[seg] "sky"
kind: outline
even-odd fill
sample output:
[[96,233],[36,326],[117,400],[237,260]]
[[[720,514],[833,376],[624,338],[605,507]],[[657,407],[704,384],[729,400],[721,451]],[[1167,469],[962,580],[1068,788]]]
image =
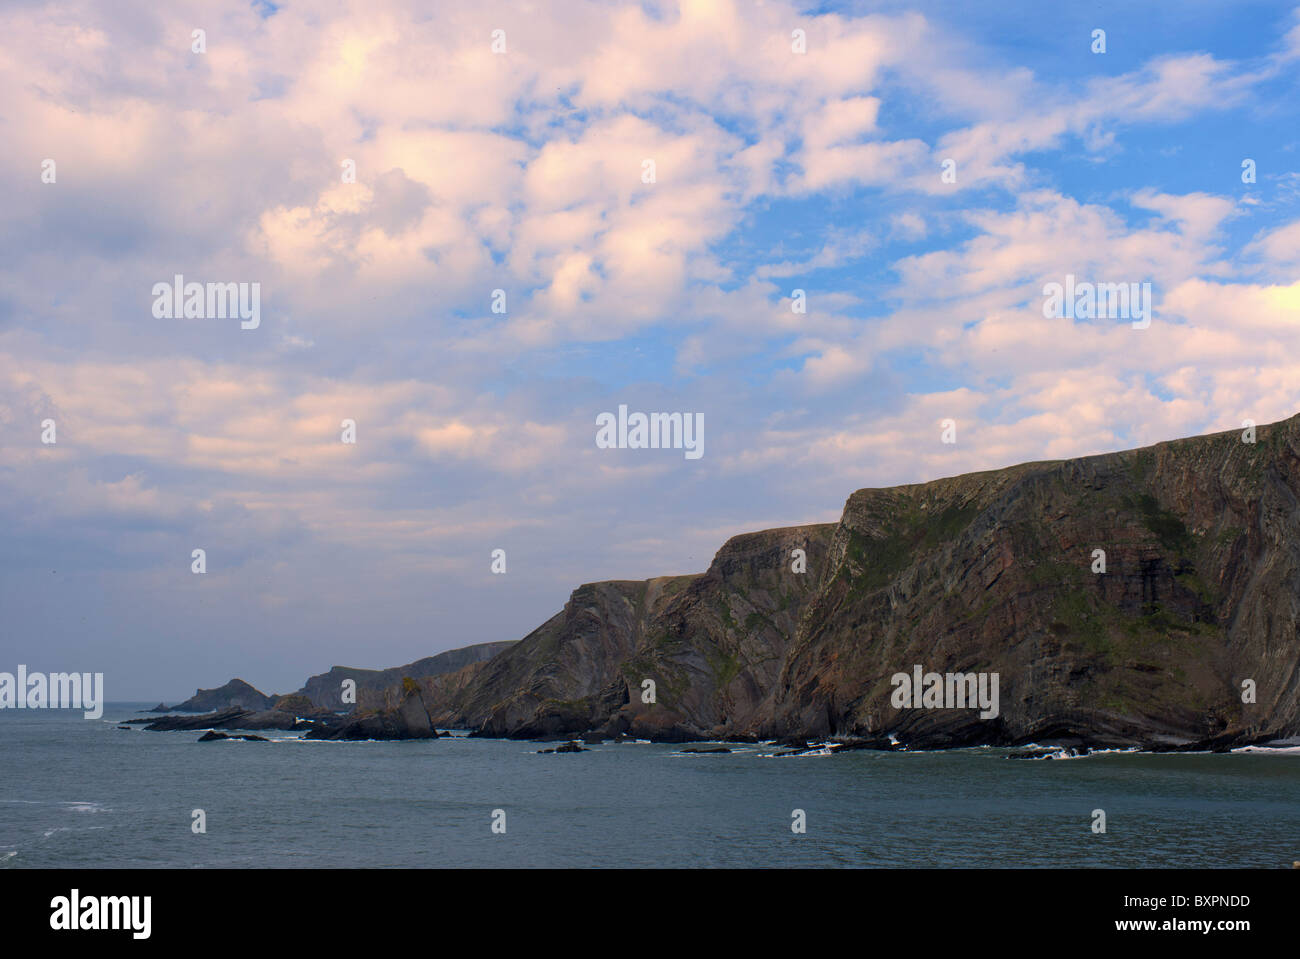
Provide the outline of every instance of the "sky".
[[[103,671],[108,700],[173,700],[238,675],[266,692],[289,692],[333,664],[382,668],[472,643],[520,638],[560,609],[579,583],[703,571],[727,537],[755,529],[835,521],[853,490],[1121,449],[1300,413],[1300,6],[1251,0],[1170,4],[653,2],[68,3],[0,7],[0,670]],[[702,419],[704,451],[598,447],[597,417],[620,407]],[[1150,325],[1045,310],[1046,284],[1150,284]],[[258,284],[260,321],[160,312],[155,285],[188,282]]]

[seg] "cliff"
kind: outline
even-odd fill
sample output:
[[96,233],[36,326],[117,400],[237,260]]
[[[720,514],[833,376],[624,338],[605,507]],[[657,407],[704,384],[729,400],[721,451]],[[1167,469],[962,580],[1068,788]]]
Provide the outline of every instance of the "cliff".
[[[487,660],[450,673],[419,678],[435,725],[476,728],[484,736],[534,737],[597,732],[675,741],[706,738],[878,738],[889,733],[917,747],[1049,741],[1166,747],[1254,742],[1300,733],[1300,416],[1259,429],[1252,445],[1235,431],[1080,459],[1039,463],[850,495],[838,524],[770,530],[729,539],[703,574],[587,584],[574,591],[564,609],[522,640]],[[895,707],[891,677],[920,665],[925,672],[997,674],[1000,703],[995,717],[980,718],[978,709]],[[794,549],[806,551],[806,573],[793,570]],[[655,702],[642,702],[644,680],[654,681]],[[1094,550],[1105,550],[1105,572],[1094,572]],[[1254,703],[1242,701],[1246,680],[1255,683]]]
[[[780,674],[800,613],[816,587],[814,575],[789,573],[791,549],[805,549],[809,571],[827,563],[834,526],[822,525],[768,531],[735,537],[724,546],[707,572],[701,575],[589,584],[576,589],[563,610],[513,647],[468,674],[443,677],[428,684],[436,724],[443,726],[470,726],[486,735],[519,737],[552,736],[602,729],[675,740],[742,733],[758,722],[760,706]],[[644,680],[655,681],[655,704],[642,703]]]

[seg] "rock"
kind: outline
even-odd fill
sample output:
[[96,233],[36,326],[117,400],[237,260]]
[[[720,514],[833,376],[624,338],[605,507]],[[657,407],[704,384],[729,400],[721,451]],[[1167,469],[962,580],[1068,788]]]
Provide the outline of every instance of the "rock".
[[132,731],[132,727],[128,725],[119,725],[116,729],[123,730]]
[[555,748],[539,750],[538,754],[557,753],[576,753],[580,752],[591,751],[582,747],[575,741],[570,741]]
[[679,750],[683,753],[698,754],[726,754],[733,751],[726,747],[719,746],[715,747],[706,747],[700,748],[694,747],[690,747]]
[[149,721],[146,730],[153,731],[165,731],[194,730],[225,727],[230,728],[242,718],[252,714],[247,710],[236,707],[196,716],[184,716],[168,715]]
[[154,720],[130,720],[131,723],[147,722],[146,729],[150,731],[180,731],[206,729],[289,730],[304,728],[312,728],[314,724],[301,724],[292,713],[270,710],[255,712],[236,707],[211,713],[194,716],[183,716],[167,715]]
[[436,739],[439,735],[431,722],[418,686],[413,682],[405,688],[399,702],[393,707],[335,719],[308,731],[304,738],[330,740],[387,740]]
[[223,686],[215,689],[198,689],[193,697],[173,707],[171,711],[184,712],[208,712],[239,708],[252,711],[260,711],[272,709],[275,704],[274,698],[267,696],[237,677]]
[[278,697],[275,702],[274,710],[278,712],[285,712],[290,713],[300,720],[311,721],[317,720],[324,721],[334,718],[337,714],[334,710],[315,704],[307,696],[298,693]]
[[237,725],[230,727],[235,728],[255,730],[283,730],[290,731],[314,727],[316,723],[300,721],[293,712],[288,712],[277,709],[271,709],[246,714],[240,718]]
[[903,749],[904,745],[886,736],[875,736],[871,737],[852,738],[831,743],[830,750],[834,753],[859,750],[892,751]]
[[160,702],[159,704],[148,711],[148,712],[159,713],[164,713],[169,712],[169,709],[164,703]]
[[197,742],[207,742],[223,740],[236,739],[255,742],[269,742],[266,738],[254,735],[228,735],[224,733],[213,731],[209,731],[199,738]]

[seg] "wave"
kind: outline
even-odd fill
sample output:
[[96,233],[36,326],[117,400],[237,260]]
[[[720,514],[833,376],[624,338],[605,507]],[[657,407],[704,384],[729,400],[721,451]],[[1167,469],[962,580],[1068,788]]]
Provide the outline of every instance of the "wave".
[[57,804],[66,808],[64,811],[82,813],[91,813],[112,812],[111,808],[105,806],[101,803],[90,801],[65,801]]

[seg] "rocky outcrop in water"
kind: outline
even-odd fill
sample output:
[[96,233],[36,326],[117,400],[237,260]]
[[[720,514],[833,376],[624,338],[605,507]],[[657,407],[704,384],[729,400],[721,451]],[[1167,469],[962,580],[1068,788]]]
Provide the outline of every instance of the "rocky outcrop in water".
[[[420,680],[438,725],[475,728],[481,735],[532,738],[597,734],[672,741],[763,738],[927,747],[1067,741],[1082,746],[1227,747],[1295,735],[1300,724],[1300,416],[1258,430],[1253,444],[1230,432],[1082,459],[1031,464],[889,489],[862,489],[849,497],[839,523],[744,534],[727,541],[704,574],[588,584],[576,589],[563,610],[522,640],[482,664]],[[998,676],[997,715],[951,706],[944,697],[896,706],[892,678],[921,666],[923,673]],[[806,555],[806,572],[797,572],[797,549]]]
[[213,729],[276,730],[294,731],[313,728],[314,722],[300,720],[294,713],[277,710],[252,711],[236,707],[204,714],[187,716],[168,715],[155,719],[136,719],[126,721],[132,724],[142,724],[147,731],[179,731]]
[[408,679],[395,703],[387,708],[355,713],[345,717],[337,718],[325,725],[314,728],[307,733],[305,738],[328,740],[390,740],[433,739],[439,736],[431,721],[420,690],[413,681]]
[[173,707],[169,710],[161,703],[151,711],[194,712],[203,713],[234,708],[255,711],[269,710],[275,706],[275,697],[265,695],[241,679],[235,678],[224,685],[214,689],[198,689],[193,697]]

